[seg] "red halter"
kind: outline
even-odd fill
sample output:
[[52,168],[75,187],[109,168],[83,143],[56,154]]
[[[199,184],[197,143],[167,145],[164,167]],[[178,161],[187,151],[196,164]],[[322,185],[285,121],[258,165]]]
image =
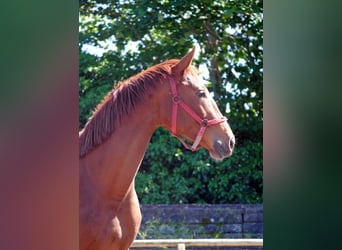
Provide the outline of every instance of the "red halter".
[[[223,117],[216,119],[209,120],[205,118],[201,119],[194,111],[192,111],[190,107],[186,105],[178,94],[175,81],[173,77],[169,77],[169,80],[173,97],[172,98],[173,104],[172,111],[171,132],[172,136],[176,137],[184,146],[187,149],[192,151],[196,151],[200,148],[199,144],[205,132],[206,128],[226,121],[228,119],[225,117]],[[200,128],[198,132],[195,140],[192,146],[190,146],[182,139],[178,136],[176,131],[177,121],[177,117],[178,107],[179,105],[195,120],[200,124]]]

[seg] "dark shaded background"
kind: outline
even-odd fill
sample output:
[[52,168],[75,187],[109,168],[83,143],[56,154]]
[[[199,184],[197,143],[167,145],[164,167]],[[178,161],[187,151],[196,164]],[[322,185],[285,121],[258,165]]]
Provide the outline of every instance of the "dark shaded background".
[[[0,49],[0,226],[0,249],[65,249],[78,249],[78,64],[78,7],[76,2],[64,1],[12,1],[1,4],[0,13],[1,30]],[[264,211],[265,215],[264,236],[265,249],[340,249],[338,242],[341,236],[342,209],[341,202],[341,122],[342,118],[341,103],[341,31],[340,4],[336,1],[267,1],[264,5],[265,38],[264,43],[264,102]]]

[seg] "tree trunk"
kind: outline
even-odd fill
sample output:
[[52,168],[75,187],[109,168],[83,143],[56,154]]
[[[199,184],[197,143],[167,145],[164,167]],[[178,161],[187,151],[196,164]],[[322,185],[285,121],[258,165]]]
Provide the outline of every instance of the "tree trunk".
[[[208,67],[210,81],[212,84],[212,90],[214,94],[214,98],[217,100],[220,100],[224,94],[225,89],[224,91],[223,83],[220,70],[219,67],[219,59],[217,55],[220,52],[218,51],[219,45],[219,41],[218,37],[214,28],[210,22],[206,21],[204,24],[204,26],[207,32],[207,38],[208,38],[205,42],[206,47],[212,52],[213,52],[211,58],[209,58],[209,61],[210,65],[207,65]],[[222,102],[218,102],[218,105],[221,111],[225,111],[226,108],[225,105],[222,105]]]

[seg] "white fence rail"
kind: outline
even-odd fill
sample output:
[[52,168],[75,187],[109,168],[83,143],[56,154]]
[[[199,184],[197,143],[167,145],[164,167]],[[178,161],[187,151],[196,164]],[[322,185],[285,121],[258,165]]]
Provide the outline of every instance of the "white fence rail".
[[200,247],[207,246],[230,246],[234,247],[257,246],[263,246],[263,239],[156,239],[154,240],[135,240],[131,247],[132,248],[155,247],[177,247],[177,250],[185,250],[187,246],[196,246]]

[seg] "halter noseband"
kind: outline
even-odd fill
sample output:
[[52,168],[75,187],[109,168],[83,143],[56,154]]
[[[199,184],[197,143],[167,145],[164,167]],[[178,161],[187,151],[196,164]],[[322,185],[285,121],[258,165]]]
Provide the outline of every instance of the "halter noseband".
[[[172,100],[173,104],[172,109],[171,134],[175,137],[183,144],[185,148],[192,151],[196,151],[200,148],[199,144],[205,132],[206,128],[226,121],[227,119],[228,118],[224,117],[209,120],[205,118],[200,118],[190,107],[185,104],[178,94],[175,81],[174,78],[169,76],[169,81],[172,93]],[[178,108],[179,104],[183,109],[183,110],[191,116],[196,122],[200,124],[200,128],[195,139],[192,146],[189,146],[183,139],[178,136],[176,131],[177,123],[177,116]]]

